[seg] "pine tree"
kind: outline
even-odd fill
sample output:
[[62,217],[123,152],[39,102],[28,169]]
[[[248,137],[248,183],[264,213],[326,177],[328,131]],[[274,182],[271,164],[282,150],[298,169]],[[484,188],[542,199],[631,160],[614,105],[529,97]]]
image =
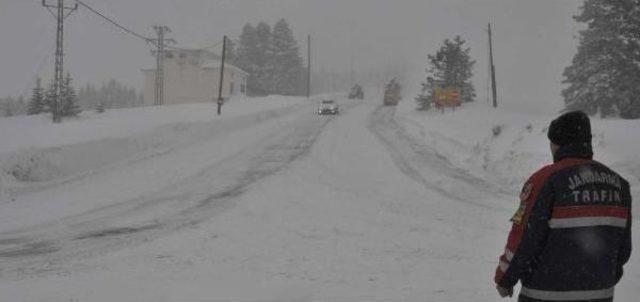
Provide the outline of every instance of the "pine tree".
[[32,96],[30,100],[28,109],[26,114],[32,115],[36,115],[41,113],[45,111],[45,101],[44,90],[41,83],[41,79],[38,77],[36,81],[36,87],[33,89]]
[[67,74],[64,80],[64,82],[61,100],[62,101],[61,108],[61,117],[74,117],[78,115],[81,111],[77,103],[77,97],[74,89],[72,85],[72,79],[70,75],[71,74]]
[[228,63],[233,64],[235,65],[236,57],[236,42],[232,39],[228,38],[226,42],[225,59]]
[[302,59],[299,52],[299,48],[291,30],[285,19],[280,19],[274,27],[272,37],[272,47],[273,53],[269,64],[272,76],[270,85],[273,93],[285,95],[293,95],[299,93],[297,83],[301,72],[303,68],[302,63]]
[[273,92],[273,88],[271,85],[274,71],[273,64],[271,64],[273,57],[273,49],[271,28],[266,22],[260,22],[256,28],[256,53],[255,62],[256,71],[255,69],[256,76],[253,85],[255,94],[263,96],[271,94]]
[[423,88],[422,93],[421,93],[417,96],[416,96],[415,100],[417,104],[417,108],[416,109],[420,111],[426,111],[431,110],[433,97],[426,93],[424,93],[425,91],[425,87],[424,89],[425,84],[423,82]]
[[248,94],[262,96],[274,93],[278,94],[291,95],[300,94],[302,86],[301,81],[304,74],[304,68],[297,43],[286,20],[282,19],[277,22],[272,31],[270,26],[264,22],[260,22],[255,28],[250,24],[245,25],[239,38],[236,52],[230,55],[235,56],[234,64],[249,73],[247,84]]
[[255,95],[254,89],[254,85],[257,81],[257,51],[257,38],[256,29],[251,24],[247,23],[243,28],[240,36],[236,53],[235,64],[249,74],[247,81],[247,95]]
[[110,79],[107,84],[102,86],[100,90],[100,94],[101,100],[105,106],[105,108],[117,108],[117,96],[119,89],[119,85],[115,79]]
[[17,115],[22,115],[26,114],[27,110],[27,107],[23,96],[22,95],[18,97],[18,98],[14,104],[14,113]]
[[44,101],[45,107],[44,105],[44,110],[43,112],[49,113],[53,113],[54,109],[55,110],[57,94],[53,79],[49,84],[49,85],[45,93]]
[[83,109],[95,109],[101,103],[106,106],[107,104],[111,108],[117,108],[141,106],[142,102],[139,100],[137,91],[135,89],[120,83],[114,79],[111,79],[107,82],[102,84],[101,89],[96,89],[95,86],[88,84],[79,91],[77,99],[79,106]]
[[578,22],[587,24],[587,29],[580,31],[580,41],[577,52],[572,61],[571,65],[565,68],[563,75],[565,84],[569,85],[562,93],[567,110],[582,110],[589,114],[599,113],[603,117],[619,114],[622,118],[640,118],[640,60],[640,0],[586,0],[583,4],[578,15],[573,18]]
[[98,91],[94,86],[90,84],[86,84],[85,87],[81,88],[78,94],[78,102],[81,108],[86,109],[91,109],[96,107],[99,101],[99,96]]
[[14,116],[15,115],[14,108],[14,101],[12,97],[10,97],[4,100],[0,100],[0,105],[2,105],[3,109],[3,116],[8,117]]
[[475,63],[470,57],[470,48],[464,48],[465,41],[459,36],[456,36],[453,41],[446,39],[440,49],[433,55],[428,55],[428,66],[426,70],[428,75],[425,82],[422,83],[422,88],[421,92],[415,99],[418,105],[417,110],[427,110],[431,107],[431,103],[434,98],[435,92],[437,88],[456,88],[460,90],[461,94],[462,102],[473,102],[476,96],[474,87],[471,81],[473,74],[472,70]]

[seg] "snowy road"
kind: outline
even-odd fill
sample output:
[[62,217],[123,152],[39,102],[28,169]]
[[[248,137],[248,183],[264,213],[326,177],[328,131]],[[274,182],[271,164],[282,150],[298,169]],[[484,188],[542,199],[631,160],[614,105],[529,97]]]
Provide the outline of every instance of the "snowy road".
[[451,164],[446,157],[439,154],[423,142],[411,137],[394,119],[395,107],[379,107],[372,115],[369,124],[371,131],[375,133],[383,144],[387,147],[398,167],[404,174],[422,184],[428,189],[439,193],[451,199],[472,204],[480,207],[504,209],[504,203],[496,203],[495,200],[502,200],[510,198],[507,192]]
[[[252,184],[280,170],[301,156],[307,153],[319,134],[331,118],[316,118],[307,107],[259,117],[256,121],[235,129],[220,139],[217,135],[198,137],[177,149],[171,148],[149,157],[128,161],[126,166],[95,173],[89,177],[65,183],[52,190],[40,192],[34,195],[62,194],[67,199],[85,199],[84,194],[98,190],[108,190],[104,194],[112,196],[111,192],[126,191],[131,184],[135,184],[145,193],[130,199],[112,199],[109,205],[25,228],[2,233],[0,239],[0,257],[3,275],[12,276],[14,272],[18,276],[51,272],[64,268],[69,260],[76,261],[97,254],[108,252],[150,240],[185,227],[196,225],[232,205],[230,201],[243,192]],[[161,187],[151,192],[144,190],[144,185],[155,188]],[[223,154],[211,155],[221,150],[220,145],[224,145]],[[184,129],[185,133],[194,134],[192,129]],[[197,129],[196,134],[203,133],[205,129]],[[151,179],[149,184],[144,183],[144,179]],[[33,214],[27,211],[18,214]]]
[[[342,101],[340,116],[314,116],[313,105],[303,105],[240,122],[223,132],[215,130],[218,124],[185,125],[180,129],[187,137],[178,144],[161,145],[152,156],[134,155],[135,160],[120,162],[65,183],[25,195],[25,203],[38,203],[48,198],[59,203],[61,210],[35,214],[39,208],[2,205],[4,221],[7,231],[0,233],[0,301],[456,301],[497,301],[491,279],[508,227],[506,220],[512,212],[514,197],[455,166],[419,140],[412,137],[394,121],[394,108],[380,107],[372,101]],[[83,208],[81,199],[100,193],[109,184],[108,199]],[[31,226],[20,226],[19,220],[35,215],[39,217]]]

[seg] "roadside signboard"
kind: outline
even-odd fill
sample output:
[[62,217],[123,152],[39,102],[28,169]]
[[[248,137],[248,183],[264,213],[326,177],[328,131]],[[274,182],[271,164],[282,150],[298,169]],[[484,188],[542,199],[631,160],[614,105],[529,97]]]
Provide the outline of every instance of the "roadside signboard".
[[454,87],[448,87],[446,88],[437,88],[435,92],[435,98],[434,102],[437,107],[456,107],[461,105],[461,94],[459,89]]

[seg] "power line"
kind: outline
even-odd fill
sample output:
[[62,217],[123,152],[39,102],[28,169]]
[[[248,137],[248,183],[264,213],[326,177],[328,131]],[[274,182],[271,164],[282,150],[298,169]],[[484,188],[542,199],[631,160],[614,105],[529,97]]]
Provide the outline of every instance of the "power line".
[[[93,13],[97,15],[111,24],[117,27],[126,33],[135,37],[143,40],[148,43],[153,44],[153,46],[158,46],[156,41],[154,39],[147,37],[132,30],[120,24],[113,19],[100,12],[86,3],[81,0],[76,0],[78,4],[84,7]],[[205,50],[213,48],[220,46],[224,42],[217,42],[215,44],[196,49],[197,50]],[[176,50],[182,50],[182,48],[177,47],[169,45],[165,45],[166,48]]]
[[154,105],[162,105],[164,102],[164,71],[163,69],[165,53],[165,49],[167,48],[179,50],[180,48],[170,46],[168,43],[175,43],[175,40],[165,38],[166,33],[170,32],[170,29],[166,26],[162,26],[158,25],[153,27],[158,37],[157,39],[150,38],[136,32],[120,24],[111,18],[102,13],[101,13],[81,0],[77,0],[77,3],[121,30],[126,33],[142,40],[147,43],[151,44],[157,48],[155,52],[156,58],[156,66],[155,93],[155,98]]
[[51,51],[53,47],[50,46],[48,42],[46,46],[41,45],[44,40],[44,37],[49,35],[53,32],[48,31],[47,28],[42,28],[39,33],[40,35],[39,42],[37,48],[39,48],[38,57],[43,57],[36,66],[36,68],[31,70],[31,78],[27,82],[24,89],[20,95],[26,97],[28,92],[30,91],[36,79],[42,71],[45,65],[49,60],[53,52]]
[[46,7],[47,11],[53,16],[51,17],[57,18],[56,14],[50,9],[52,8]]
[[28,97],[28,93],[31,89],[33,85],[40,76],[39,75],[42,70],[44,66],[49,60],[51,56],[51,52],[48,52],[47,54],[43,56],[43,58],[37,66],[36,71],[33,73],[34,75],[28,82],[21,94],[20,96]]
[[204,50],[214,48],[219,46],[224,43],[225,40],[221,41],[209,46],[199,48],[196,50]]
[[[81,0],[76,0],[78,4],[88,9],[88,10],[102,18],[111,24],[117,27],[126,33],[135,37],[143,40],[153,46],[158,47],[157,41],[151,38],[147,37],[132,30],[116,22],[116,21],[102,13],[101,13]],[[180,50],[180,48],[169,45],[165,45],[166,48],[176,50]],[[218,44],[214,46],[218,46]]]
[[108,22],[124,31],[125,32],[131,35],[141,39],[149,43],[153,43],[151,39],[135,32],[117,23],[117,22],[101,13],[87,4],[80,0],[76,0],[78,4],[86,8],[93,13],[99,16]]

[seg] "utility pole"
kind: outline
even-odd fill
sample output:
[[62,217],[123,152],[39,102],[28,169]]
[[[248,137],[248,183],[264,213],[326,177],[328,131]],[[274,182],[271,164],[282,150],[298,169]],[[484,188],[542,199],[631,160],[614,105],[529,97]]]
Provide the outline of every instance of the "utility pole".
[[307,64],[307,98],[310,98],[311,80],[311,37],[312,36],[308,35],[307,40],[307,51],[308,49],[307,56],[308,61]]
[[[68,7],[64,5],[64,0],[58,0],[56,5],[47,4],[46,0],[42,0],[42,5],[50,11],[57,21],[56,49],[55,52],[54,75],[54,97],[52,109],[53,121],[55,123],[61,122],[61,115],[63,84],[64,51],[63,43],[64,39],[64,19],[70,15],[73,11],[77,10],[78,6],[77,2],[74,7]],[[51,10],[56,8],[56,14]]]
[[488,40],[486,46],[487,56],[487,63],[486,67],[487,67],[485,88],[486,90],[485,96],[486,98],[486,103],[491,106],[492,104],[491,95],[490,97],[491,91],[491,64],[490,60],[491,62],[489,46]]
[[221,116],[221,108],[223,104],[224,100],[222,96],[222,93],[224,81],[224,72],[226,55],[226,51],[227,35],[223,36],[223,41],[222,54],[220,71],[219,84],[218,91],[217,110],[217,114]]
[[156,43],[156,48],[155,52],[156,58],[155,90],[154,99],[154,105],[164,105],[164,65],[165,51],[166,43],[175,43],[175,40],[171,39],[166,39],[165,36],[166,34],[171,32],[170,28],[166,26],[162,25],[157,25],[153,27],[157,35],[157,39],[151,39],[152,42]]
[[498,107],[497,100],[496,84],[495,73],[495,67],[493,61],[492,42],[492,38],[491,25],[489,22],[488,26],[489,46],[490,67],[491,73],[491,83],[492,89],[493,103],[493,107],[496,108]]
[[353,87],[355,85],[355,81],[354,64],[354,59],[353,46],[352,46],[351,50],[350,63],[349,61],[350,67],[350,71],[349,78],[350,84],[349,82],[350,87]]

